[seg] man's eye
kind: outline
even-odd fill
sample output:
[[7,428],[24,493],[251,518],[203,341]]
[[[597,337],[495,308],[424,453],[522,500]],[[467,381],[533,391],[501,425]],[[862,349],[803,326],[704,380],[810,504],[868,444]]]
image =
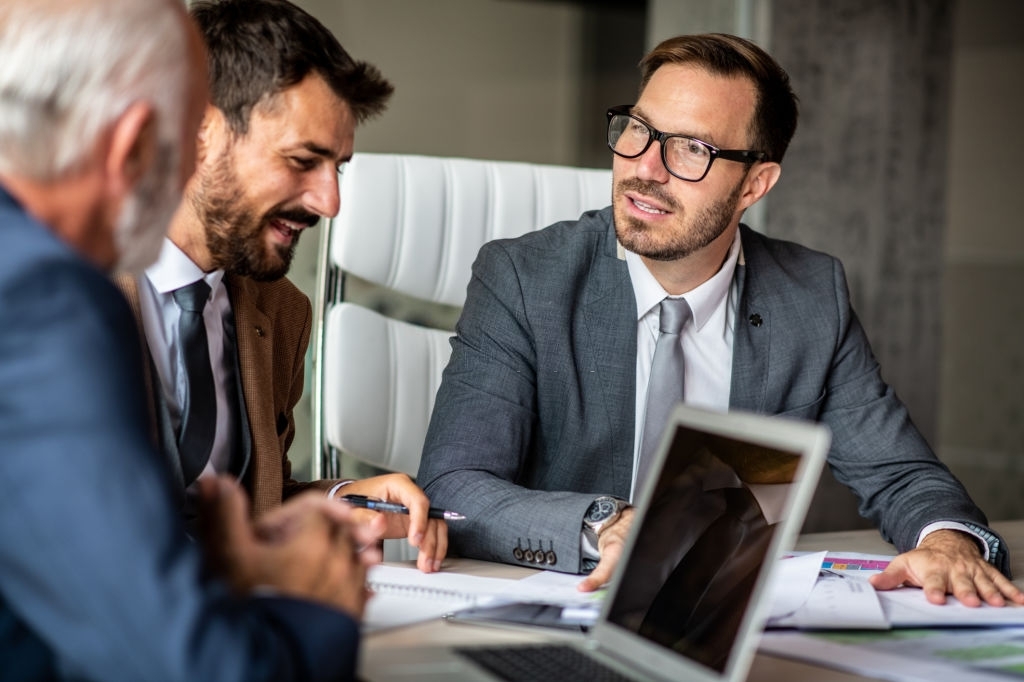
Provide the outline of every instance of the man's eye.
[[677,146],[679,147],[679,151],[687,155],[695,157],[704,158],[708,155],[708,148],[696,140],[689,138],[678,138],[679,142]]
[[631,120],[627,128],[626,132],[631,135],[639,138],[641,137],[645,137],[649,134],[649,130],[646,126],[639,122],[634,120]]
[[296,166],[302,170],[311,170],[315,167],[317,163],[316,159],[307,158],[303,157],[292,157],[292,161]]

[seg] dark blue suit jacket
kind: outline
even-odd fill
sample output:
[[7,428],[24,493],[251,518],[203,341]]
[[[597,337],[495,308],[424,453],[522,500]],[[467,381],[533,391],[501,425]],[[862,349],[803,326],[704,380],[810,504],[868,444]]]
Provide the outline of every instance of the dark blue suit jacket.
[[[468,519],[449,528],[451,552],[510,563],[529,563],[515,557],[517,546],[555,552],[554,570],[579,571],[581,519],[596,494],[629,497],[633,460],[637,334],[636,301],[626,262],[618,257],[611,207],[513,239],[497,240],[483,246],[477,258],[427,434],[417,480],[436,506],[460,510]],[[829,463],[835,476],[860,497],[860,508],[902,552],[914,547],[919,530],[934,520],[986,524],[984,515],[919,434],[903,405],[883,379],[864,332],[851,307],[843,268],[837,259],[788,242],[770,239],[741,225],[743,259],[734,273],[738,294],[729,404],[731,408],[824,422],[833,432]],[[1007,555],[1002,551],[996,563],[1007,572]]]
[[274,597],[241,599],[231,595],[225,585],[202,576],[200,552],[186,536],[172,500],[166,471],[150,443],[139,369],[142,365],[136,326],[123,298],[110,281],[29,216],[0,187],[0,457],[0,679],[245,680],[350,679],[354,673],[358,636],[357,624],[342,613],[303,601]]

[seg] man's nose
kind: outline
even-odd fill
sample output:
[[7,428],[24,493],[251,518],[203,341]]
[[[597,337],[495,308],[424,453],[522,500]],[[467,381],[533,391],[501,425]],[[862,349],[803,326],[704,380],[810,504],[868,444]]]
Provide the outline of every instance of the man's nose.
[[333,217],[339,212],[340,200],[337,169],[325,163],[323,168],[308,176],[308,183],[304,197],[305,206],[310,211],[324,217]]

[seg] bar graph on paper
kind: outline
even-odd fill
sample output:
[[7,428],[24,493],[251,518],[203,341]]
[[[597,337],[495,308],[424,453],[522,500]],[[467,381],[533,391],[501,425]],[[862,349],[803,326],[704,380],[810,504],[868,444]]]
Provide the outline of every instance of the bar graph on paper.
[[[868,572],[879,572],[885,569],[893,557],[888,555],[869,554],[852,552],[843,552],[839,553],[826,553],[821,568],[835,571],[859,573],[863,576]],[[808,554],[813,552],[791,552],[786,556],[798,556]]]
[[854,554],[843,554],[835,555],[827,554],[822,564],[822,568],[838,571],[873,571],[877,572],[885,569],[888,565],[891,557],[876,555]]

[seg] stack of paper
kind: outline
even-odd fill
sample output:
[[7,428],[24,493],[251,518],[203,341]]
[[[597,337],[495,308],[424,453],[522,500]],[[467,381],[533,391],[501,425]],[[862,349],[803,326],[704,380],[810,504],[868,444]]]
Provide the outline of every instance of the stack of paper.
[[920,627],[987,626],[1024,625],[1024,608],[1014,606],[998,607],[966,607],[950,595],[945,605],[936,605],[927,601],[921,589],[909,587],[886,591],[874,591],[867,578],[885,568],[892,557],[853,553],[839,555],[819,552],[795,555],[782,560],[769,586],[774,600],[766,627],[813,629],[880,629]]
[[760,646],[762,652],[804,660],[854,672],[904,682],[944,679],[969,680],[999,680],[1008,675],[1024,677],[1024,607],[967,607],[948,595],[946,605],[930,604],[920,589],[907,587],[889,591],[874,591],[867,577],[884,569],[891,557],[853,553],[839,554],[821,552],[795,555],[782,560],[769,587],[774,601]]

